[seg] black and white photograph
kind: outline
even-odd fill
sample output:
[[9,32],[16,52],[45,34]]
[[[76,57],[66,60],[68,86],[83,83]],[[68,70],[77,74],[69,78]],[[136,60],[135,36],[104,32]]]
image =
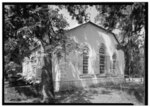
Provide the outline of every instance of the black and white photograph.
[[86,2],[82,3],[66,2],[55,3],[51,2],[44,3],[40,2],[33,3],[27,2],[21,3],[3,2],[2,5],[2,45],[3,47],[2,52],[3,61],[2,82],[3,80],[2,89],[2,101],[3,105],[148,105],[148,2],[108,2],[104,3],[98,2]]

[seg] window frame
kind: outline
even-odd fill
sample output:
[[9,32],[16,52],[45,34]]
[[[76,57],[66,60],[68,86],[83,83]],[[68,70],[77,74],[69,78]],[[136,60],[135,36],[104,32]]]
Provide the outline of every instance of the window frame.
[[82,62],[83,66],[83,74],[88,74],[88,67],[89,53],[89,49],[86,45],[83,49],[83,64]]
[[105,65],[106,67],[105,62],[105,57],[106,59],[105,51],[105,47],[104,43],[101,43],[101,45],[99,49],[99,72],[100,74],[104,74],[105,72]]

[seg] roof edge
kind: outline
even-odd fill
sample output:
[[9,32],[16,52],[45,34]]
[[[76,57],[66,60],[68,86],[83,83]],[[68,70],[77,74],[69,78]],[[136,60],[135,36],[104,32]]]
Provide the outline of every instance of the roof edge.
[[70,29],[67,31],[65,32],[68,32],[82,26],[86,24],[90,23],[95,26],[103,30],[104,31],[113,35],[119,45],[120,45],[120,43],[117,38],[115,34],[112,32],[107,30],[100,26],[99,26],[96,24],[90,21],[87,22],[80,25]]

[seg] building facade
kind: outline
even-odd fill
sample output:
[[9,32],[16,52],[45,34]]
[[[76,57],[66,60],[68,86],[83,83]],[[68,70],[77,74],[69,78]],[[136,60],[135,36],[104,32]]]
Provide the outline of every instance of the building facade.
[[[91,85],[100,83],[109,82],[119,82],[123,81],[124,75],[124,69],[125,65],[124,58],[124,54],[122,50],[117,50],[117,46],[119,43],[116,38],[114,34],[102,28],[91,22],[88,22],[70,30],[64,34],[80,46],[80,50],[78,49],[74,49],[66,54],[63,54],[63,55],[59,60],[57,55],[53,54],[52,62],[53,70],[53,79],[55,87],[55,91],[58,91],[66,89],[72,87],[87,87]],[[27,72],[24,69],[23,72]],[[41,76],[37,76],[38,78]]]

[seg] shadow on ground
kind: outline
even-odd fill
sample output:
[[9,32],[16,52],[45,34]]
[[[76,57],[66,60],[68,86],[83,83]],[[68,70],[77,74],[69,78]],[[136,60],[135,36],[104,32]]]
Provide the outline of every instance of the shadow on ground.
[[15,87],[15,89],[20,95],[23,94],[28,97],[34,97],[32,98],[36,97],[39,97],[40,95],[37,91],[36,89],[31,86],[28,86],[24,87]]
[[[56,103],[93,103],[89,100],[93,99],[93,96],[98,96],[100,93],[96,90],[89,90],[91,89],[85,90],[81,89],[77,89],[74,91],[65,91],[57,92],[56,95]],[[106,91],[102,91],[102,94],[109,94],[112,92]]]
[[28,85],[19,86],[15,86],[11,84],[11,86],[7,81],[4,86],[4,102],[8,103],[6,102],[15,103],[20,103],[20,102],[28,100],[29,101],[28,99],[32,99],[31,100],[35,98],[39,98],[40,96],[38,91],[36,87],[34,85],[34,87],[30,85],[26,86]]
[[[111,89],[107,88],[99,87],[100,88],[96,87],[92,88],[80,89],[74,87],[72,90],[66,90],[58,92],[55,93],[55,96],[54,103],[95,103],[92,101],[100,102],[98,103],[103,102],[102,100],[105,95],[105,98],[107,101],[106,97],[108,98],[109,96],[108,102],[110,99],[117,100],[117,99],[112,98],[114,94],[116,95]],[[41,98],[42,98],[39,93],[39,89],[38,88],[36,88],[40,86],[35,87],[34,85],[34,87],[30,85],[31,86],[26,86],[20,87],[22,86],[13,87],[5,86],[5,91],[4,89],[5,94],[5,98],[4,96],[6,102],[10,102],[23,103],[21,102],[30,103],[41,103]],[[129,95],[134,94],[141,95],[137,97],[140,98],[137,100],[143,100],[141,96],[143,95],[138,94],[139,92],[143,93],[142,87],[141,87],[142,89],[139,88],[140,91],[136,91],[131,88],[128,93],[129,93]],[[115,92],[117,92],[120,90],[115,88],[116,91]],[[120,94],[116,94],[119,96],[121,96]],[[126,89],[122,89],[122,91],[124,90]]]

